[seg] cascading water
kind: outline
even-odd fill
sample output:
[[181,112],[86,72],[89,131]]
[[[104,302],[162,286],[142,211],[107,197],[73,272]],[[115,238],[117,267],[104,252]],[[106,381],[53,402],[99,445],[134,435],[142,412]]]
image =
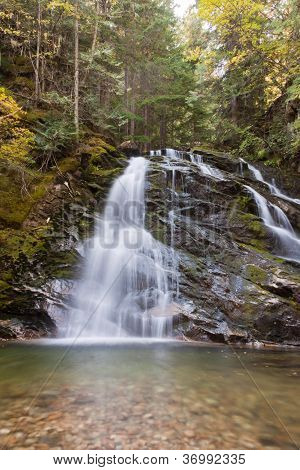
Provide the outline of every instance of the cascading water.
[[174,273],[176,266],[174,251],[154,239],[144,227],[145,221],[145,204],[144,199],[145,181],[148,163],[144,157],[131,158],[129,166],[123,175],[116,180],[109,195],[103,218],[98,220],[94,237],[90,241],[87,250],[85,272],[76,297],[76,308],[73,310],[67,335],[71,337],[78,335],[89,337],[121,337],[126,336],[159,337],[172,335],[173,317],[176,311],[175,300],[177,293],[172,291],[173,279],[178,275]]
[[[177,298],[179,295],[179,280],[177,255],[176,255],[174,247],[175,239],[175,232],[176,228],[175,219],[175,213],[174,209],[175,205],[175,200],[178,196],[176,190],[176,169],[174,166],[172,169],[172,177],[171,200],[171,209],[169,213],[170,237],[170,242],[174,263],[176,263],[176,269],[172,270],[173,274],[172,275],[172,289],[176,291]],[[174,267],[175,269],[175,264]]]
[[291,261],[300,262],[300,240],[297,236],[288,218],[282,210],[277,206],[268,202],[266,199],[250,186],[245,186],[247,190],[253,197],[258,208],[259,214],[265,225],[275,237],[279,243],[278,250],[278,254],[279,256]]
[[[253,175],[256,180],[262,182],[268,186],[271,193],[279,197],[288,201],[296,204],[300,204],[300,200],[298,199],[292,198],[282,192],[276,185],[275,180],[271,183],[267,182],[264,178],[261,172],[255,167],[244,160],[240,159],[241,163],[247,165],[247,166],[249,170]],[[240,172],[243,172],[243,167],[241,164],[240,168]],[[241,173],[241,176],[243,176],[243,173]]]
[[152,150],[151,149],[150,154],[151,157],[156,156],[160,156],[162,155],[161,150]]
[[183,152],[169,148],[167,148],[165,152],[166,152],[166,157],[170,158],[171,159],[180,159],[182,157],[183,153]]
[[199,167],[204,175],[210,176],[220,180],[224,180],[222,172],[216,168],[210,165],[203,162],[203,157],[200,155],[190,154],[190,158],[191,162]]

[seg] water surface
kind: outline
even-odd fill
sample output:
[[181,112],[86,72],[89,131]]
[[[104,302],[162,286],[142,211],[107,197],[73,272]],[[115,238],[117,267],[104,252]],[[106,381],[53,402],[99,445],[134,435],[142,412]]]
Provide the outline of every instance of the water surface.
[[233,349],[227,346],[197,346],[174,342],[111,341],[101,342],[87,342],[75,344],[56,341],[16,344],[2,344],[0,355],[0,432],[1,446],[11,449],[293,449],[300,444],[300,410],[299,406],[300,386],[300,369],[299,352]]

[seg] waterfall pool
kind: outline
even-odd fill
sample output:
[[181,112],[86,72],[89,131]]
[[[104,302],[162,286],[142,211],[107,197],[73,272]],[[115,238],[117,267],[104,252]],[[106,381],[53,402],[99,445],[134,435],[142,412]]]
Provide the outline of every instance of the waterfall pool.
[[71,341],[49,340],[24,343],[2,343],[0,359],[0,433],[1,447],[11,449],[295,449],[300,443],[300,364],[298,351],[235,349],[229,346],[213,346],[157,340],[107,339],[102,341],[90,340]]

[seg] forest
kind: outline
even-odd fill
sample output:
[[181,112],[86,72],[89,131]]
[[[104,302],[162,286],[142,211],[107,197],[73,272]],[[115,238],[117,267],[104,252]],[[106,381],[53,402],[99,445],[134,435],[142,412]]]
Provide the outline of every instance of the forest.
[[97,133],[118,144],[125,140],[135,141],[143,152],[151,148],[180,147],[190,148],[201,143],[274,166],[295,163],[299,154],[299,103],[300,95],[299,60],[300,8],[297,0],[260,1],[246,0],[200,0],[198,7],[191,7],[182,20],[176,17],[170,0],[97,0],[93,1],[43,0],[0,0],[1,65],[1,159],[24,168],[45,168],[92,133]]

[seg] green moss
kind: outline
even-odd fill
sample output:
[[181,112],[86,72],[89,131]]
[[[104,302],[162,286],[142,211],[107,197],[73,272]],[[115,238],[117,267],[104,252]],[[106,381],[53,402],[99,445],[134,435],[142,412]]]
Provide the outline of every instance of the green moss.
[[165,244],[166,243],[167,231],[165,227],[161,227],[159,228],[157,227],[152,233],[155,239]]
[[250,230],[256,234],[257,234],[257,236],[263,237],[266,235],[266,231],[263,225],[260,221],[256,220],[251,220],[253,221],[249,222],[249,226]]
[[264,225],[263,224],[255,215],[251,214],[240,214],[240,219],[249,229],[252,232],[258,237],[262,238],[266,237],[267,233]]
[[58,162],[58,167],[61,172],[64,173],[76,171],[79,167],[80,166],[80,162],[78,158],[74,156],[69,156]]
[[253,238],[249,240],[249,244],[257,250],[261,252],[259,253],[264,253],[268,252],[268,251],[264,242],[264,241]]
[[33,91],[35,88],[35,84],[33,80],[28,78],[24,76],[17,76],[13,81],[13,85],[17,86],[23,89],[25,88],[26,89]]
[[12,172],[6,174],[0,173],[0,218],[6,225],[16,227],[20,226],[25,219],[29,212],[32,204],[28,197],[24,198],[21,193],[21,181],[19,181],[20,176]]
[[213,155],[219,157],[230,156],[230,155],[221,151],[217,150],[211,145],[207,143],[208,144],[204,144],[200,147],[201,146],[196,146],[191,150],[205,153]]
[[8,281],[12,280],[13,276],[12,272],[7,271],[3,273],[1,273],[1,277],[3,281]]
[[39,237],[25,231],[21,231],[10,229],[0,230],[0,256],[7,256],[11,257],[15,261],[19,259],[21,255],[25,255],[26,257],[31,258],[38,252],[42,251],[46,251],[44,241],[40,239],[41,233],[39,233]]
[[10,285],[8,284],[7,283],[7,282],[0,280],[0,291],[1,293],[6,290],[10,289]]
[[89,138],[85,141],[85,142],[79,149],[79,153],[87,153],[91,155],[92,159],[94,159],[94,162],[101,156],[110,154],[111,155],[116,152],[116,148],[109,144],[108,144],[102,139],[98,136],[93,136]]
[[[238,221],[242,222],[244,226],[246,226],[249,231],[258,238],[262,239],[266,238],[267,234],[266,228],[262,222],[253,213],[243,212],[247,207],[249,201],[249,197],[241,196],[235,200],[234,214],[233,217]],[[237,209],[238,206],[238,211]]]
[[28,111],[27,112],[26,117],[26,121],[31,123],[35,123],[39,121],[42,121],[48,117],[49,113],[50,112],[39,108],[33,108]]
[[250,201],[250,197],[248,196],[238,196],[238,197],[234,199],[234,208],[237,210],[243,211],[247,208]]
[[263,242],[253,239],[254,240],[250,240],[250,244],[243,243],[239,243],[239,246],[244,248],[250,251],[254,250],[257,253],[270,260],[275,261],[278,263],[284,263],[284,260],[275,256],[266,249],[263,243]]
[[108,180],[112,180],[115,177],[119,175],[122,170],[123,169],[118,168],[108,169],[102,169],[95,166],[91,164],[89,167],[89,170],[92,175],[95,175],[101,178],[100,180],[101,182],[103,181],[104,182]]
[[63,159],[58,163],[58,168],[55,167],[50,170],[46,173],[42,173],[37,171],[32,171],[22,176],[19,171],[12,169],[7,169],[4,163],[0,164],[0,219],[8,226],[20,228],[32,209],[35,203],[44,197],[49,187],[57,176],[58,170],[62,173],[72,172],[79,168],[80,163],[78,157],[70,156]]
[[60,252],[53,256],[51,256],[51,276],[56,278],[65,279],[71,279],[74,275],[74,267],[77,263],[80,257],[76,251],[64,251]]
[[268,280],[269,275],[266,271],[255,265],[249,264],[251,265],[246,265],[244,269],[244,273],[247,279],[256,284],[261,284],[259,285],[265,284]]

